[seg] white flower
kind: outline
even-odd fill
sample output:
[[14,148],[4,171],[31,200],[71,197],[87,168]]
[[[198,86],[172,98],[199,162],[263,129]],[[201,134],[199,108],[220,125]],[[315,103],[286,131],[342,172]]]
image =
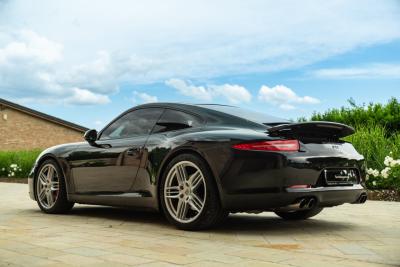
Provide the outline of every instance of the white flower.
[[14,168],[18,166],[17,164],[12,164],[11,163],[10,168]]
[[389,156],[386,156],[384,162],[385,166],[392,167],[394,167],[400,165],[400,159],[398,159],[396,160]]
[[367,174],[371,175],[375,177],[378,177],[380,173],[378,172],[380,171],[371,168],[369,169],[367,169]]
[[391,167],[393,167],[400,166],[400,159],[396,160],[391,161],[390,166]]
[[376,185],[376,181],[373,181],[372,183],[375,187]]
[[366,173],[372,175],[374,173],[374,169],[370,168],[369,169],[368,168],[366,172],[368,172]]
[[391,169],[390,167],[387,167],[381,171],[381,176],[386,179],[388,178],[390,173]]
[[3,166],[2,171],[5,171],[5,168]]
[[11,175],[12,177],[16,175],[15,174],[14,172],[11,172]]
[[391,165],[394,160],[392,157],[388,156],[386,156],[384,160],[384,165],[387,166],[391,166]]
[[369,180],[369,175],[367,173],[366,177],[366,181]]

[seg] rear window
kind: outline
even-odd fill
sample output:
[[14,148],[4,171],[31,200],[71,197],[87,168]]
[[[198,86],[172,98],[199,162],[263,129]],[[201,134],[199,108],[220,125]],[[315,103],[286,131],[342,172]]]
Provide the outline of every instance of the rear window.
[[153,130],[153,133],[165,132],[189,128],[199,127],[202,123],[201,119],[195,116],[180,111],[167,109],[166,110],[156,124]]
[[279,125],[277,124],[291,123],[288,120],[277,117],[272,116],[262,113],[242,108],[233,106],[221,105],[198,105],[210,109],[225,113],[251,121],[267,125]]

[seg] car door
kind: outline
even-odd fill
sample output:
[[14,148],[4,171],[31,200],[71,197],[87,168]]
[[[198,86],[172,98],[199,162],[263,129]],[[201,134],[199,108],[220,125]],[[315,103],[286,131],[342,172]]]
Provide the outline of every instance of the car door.
[[164,109],[154,108],[144,108],[130,111],[125,113],[115,120],[99,133],[98,139],[93,145],[85,144],[74,151],[70,156],[71,172],[73,179],[76,193],[86,193],[111,194],[129,192],[135,180],[143,155],[143,148],[150,133],[155,124],[162,113]]

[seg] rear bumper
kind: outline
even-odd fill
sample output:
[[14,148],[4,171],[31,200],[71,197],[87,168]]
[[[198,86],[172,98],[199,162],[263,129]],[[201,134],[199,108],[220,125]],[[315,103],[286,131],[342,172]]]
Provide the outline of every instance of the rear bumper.
[[228,194],[224,196],[224,208],[230,211],[273,210],[291,205],[306,197],[309,198],[313,198],[317,201],[316,206],[323,207],[330,207],[340,205],[346,203],[356,203],[360,196],[366,194],[366,191],[362,185],[358,184],[359,185],[347,186],[325,187],[302,189],[285,189],[281,192],[271,193],[260,193],[238,194]]
[[[365,170],[363,157],[357,153],[353,147],[347,143],[340,144],[340,150],[333,149],[331,144],[309,144],[302,144],[301,151],[292,153],[276,152],[233,150],[226,164],[215,172],[221,185],[220,192],[223,205],[229,211],[252,211],[273,210],[294,204],[301,198],[314,198],[317,206],[324,207],[336,206],[346,203],[355,203],[365,191],[364,184]],[[325,171],[338,170],[355,170],[358,175],[354,185],[332,185],[328,183]],[[293,186],[309,186],[309,188],[300,189]]]

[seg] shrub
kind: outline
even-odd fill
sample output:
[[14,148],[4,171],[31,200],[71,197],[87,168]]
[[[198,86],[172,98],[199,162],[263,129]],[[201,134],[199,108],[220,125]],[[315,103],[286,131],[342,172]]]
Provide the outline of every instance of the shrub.
[[[388,135],[390,135],[400,131],[400,102],[394,97],[389,100],[387,104],[371,103],[367,105],[357,105],[353,99],[348,100],[350,107],[343,107],[339,109],[331,109],[322,113],[314,113],[311,118],[311,120],[322,121],[330,121],[342,123],[355,127],[359,125],[376,125],[385,127]],[[306,118],[301,118],[303,122]]]
[[29,151],[0,151],[0,177],[7,177],[24,178],[28,177],[30,171],[36,159],[41,152],[41,150],[33,150]]

